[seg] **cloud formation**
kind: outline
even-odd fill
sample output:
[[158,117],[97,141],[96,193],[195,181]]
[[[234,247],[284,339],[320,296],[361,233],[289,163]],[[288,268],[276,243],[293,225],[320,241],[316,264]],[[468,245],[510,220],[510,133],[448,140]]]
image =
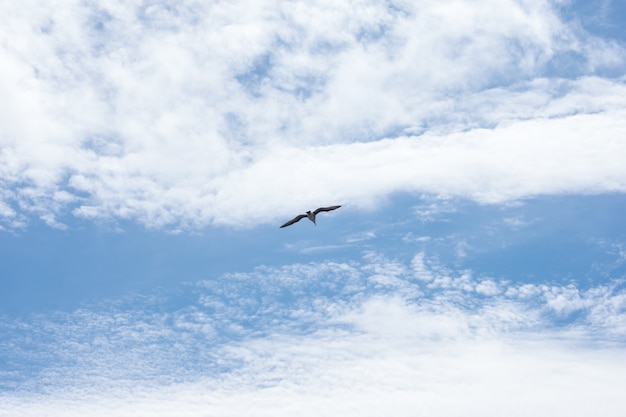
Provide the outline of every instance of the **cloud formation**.
[[500,201],[544,193],[624,191],[626,178],[619,163],[626,154],[620,140],[625,134],[623,78],[602,78],[607,71],[622,74],[626,55],[619,41],[600,39],[561,17],[561,4],[547,1],[480,1],[470,6],[460,1],[383,2],[366,0],[348,3],[241,1],[227,3],[184,1],[173,5],[157,1],[26,3],[21,8],[2,6],[3,26],[0,60],[3,64],[0,148],[0,219],[3,228],[22,228],[33,215],[54,227],[62,227],[68,215],[91,219],[131,219],[149,227],[194,228],[215,224],[246,225],[273,220],[277,209],[287,212],[321,200],[352,200],[355,207],[366,206],[393,192],[412,191],[466,196],[482,201]]
[[469,412],[495,415],[518,413],[585,415],[601,407],[603,415],[616,416],[623,412],[622,392],[626,386],[623,345],[626,337],[626,294],[619,280],[583,289],[574,285],[518,284],[450,269],[423,253],[417,253],[410,264],[371,253],[359,261],[295,264],[277,268],[260,267],[250,273],[237,273],[189,285],[190,296],[182,307],[157,294],[21,322],[3,321],[3,333],[10,336],[11,344],[2,346],[8,365],[21,368],[17,375],[9,368],[1,374],[4,387],[0,394],[0,415],[12,416],[137,414],[155,416],[183,413],[190,416],[211,414],[220,415],[383,415],[391,406],[396,414],[409,416],[420,410],[436,416],[465,415]]

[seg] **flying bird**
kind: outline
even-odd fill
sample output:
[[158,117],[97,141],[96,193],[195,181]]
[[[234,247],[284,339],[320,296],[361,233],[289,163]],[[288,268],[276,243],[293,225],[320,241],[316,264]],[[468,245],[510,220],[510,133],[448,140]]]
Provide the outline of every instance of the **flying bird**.
[[331,211],[337,209],[341,207],[339,204],[335,206],[325,207],[321,207],[312,212],[313,211],[307,211],[306,214],[301,214],[297,216],[291,220],[279,227],[284,228],[297,222],[304,218],[308,218],[310,220],[316,225],[316,215],[322,212]]

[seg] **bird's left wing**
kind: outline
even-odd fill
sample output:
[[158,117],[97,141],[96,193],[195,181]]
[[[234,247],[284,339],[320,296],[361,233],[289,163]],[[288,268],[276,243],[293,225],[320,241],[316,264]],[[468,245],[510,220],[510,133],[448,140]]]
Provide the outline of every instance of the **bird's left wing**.
[[280,226],[280,228],[283,228],[295,223],[308,216],[304,215],[306,214],[302,214],[300,215]]

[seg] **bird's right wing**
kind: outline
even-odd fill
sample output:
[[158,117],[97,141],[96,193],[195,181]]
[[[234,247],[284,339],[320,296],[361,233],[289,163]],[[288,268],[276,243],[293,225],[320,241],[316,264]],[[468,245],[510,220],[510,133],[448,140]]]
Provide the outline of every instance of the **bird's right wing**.
[[308,216],[304,214],[300,214],[302,215],[299,215],[293,219],[280,226],[280,228],[283,228],[293,224],[297,222],[306,217]]
[[337,209],[341,207],[341,205],[336,205],[334,206],[326,207],[322,207],[315,210],[314,213],[316,215],[321,212],[331,211]]

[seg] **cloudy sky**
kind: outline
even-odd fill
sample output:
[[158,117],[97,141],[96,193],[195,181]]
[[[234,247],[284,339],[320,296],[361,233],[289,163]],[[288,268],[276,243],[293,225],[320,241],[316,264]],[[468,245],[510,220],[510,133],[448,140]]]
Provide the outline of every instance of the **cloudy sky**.
[[[626,6],[622,0],[362,0],[347,1],[207,0],[25,0],[0,4],[0,416],[420,416],[515,415],[624,416],[626,383],[626,31]],[[303,211],[337,203],[341,208],[283,229],[278,226]]]

